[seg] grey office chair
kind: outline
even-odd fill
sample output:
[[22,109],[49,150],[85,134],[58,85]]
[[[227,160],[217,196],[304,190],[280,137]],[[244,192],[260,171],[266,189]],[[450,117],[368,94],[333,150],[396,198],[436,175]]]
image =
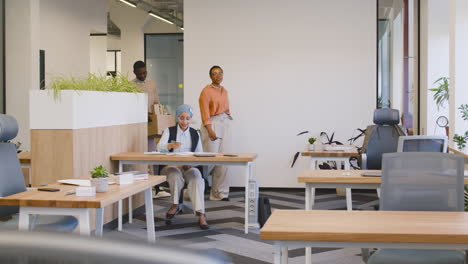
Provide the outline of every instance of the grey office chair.
[[404,131],[398,126],[399,122],[399,111],[395,109],[384,108],[374,110],[373,121],[375,125],[369,126],[366,129],[366,133],[363,145],[361,157],[361,165],[362,169],[375,170],[381,170],[382,154],[396,152],[398,144],[398,138],[402,135],[406,135]]
[[[380,210],[395,211],[464,211],[464,162],[463,157],[451,154],[439,153],[407,152],[409,153],[391,153],[383,155],[383,159]],[[465,256],[462,252],[453,250],[423,250],[401,249],[379,249],[369,259],[368,264],[464,264]]]
[[[6,142],[15,138],[18,132],[18,125],[16,119],[11,116],[0,114],[0,197],[4,197],[26,191],[25,184],[16,150],[15,144]],[[78,222],[76,218],[71,216],[41,216],[35,218],[35,230],[45,231],[70,232],[77,226]],[[0,206],[0,219],[5,219],[10,216],[14,217],[8,221],[4,221],[0,222],[0,230],[11,229],[18,230],[17,216],[14,214],[18,213],[18,207],[8,206]]]
[[441,152],[446,153],[448,146],[448,136],[424,136],[418,135],[416,136],[403,136],[399,137],[397,152]]
[[187,263],[200,264],[209,264],[228,263],[230,262],[223,254],[214,252],[175,247],[171,246],[153,245],[133,241],[99,239],[95,237],[82,237],[68,234],[25,232],[0,232],[0,263],[19,264],[53,264],[57,263],[84,264],[100,264],[104,263],[121,264],[183,264]]

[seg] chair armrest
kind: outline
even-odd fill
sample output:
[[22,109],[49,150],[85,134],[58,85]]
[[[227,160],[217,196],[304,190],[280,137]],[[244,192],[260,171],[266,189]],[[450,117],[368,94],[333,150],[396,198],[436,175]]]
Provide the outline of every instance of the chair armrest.
[[367,155],[366,153],[362,153],[361,156],[361,169],[363,170],[367,169]]

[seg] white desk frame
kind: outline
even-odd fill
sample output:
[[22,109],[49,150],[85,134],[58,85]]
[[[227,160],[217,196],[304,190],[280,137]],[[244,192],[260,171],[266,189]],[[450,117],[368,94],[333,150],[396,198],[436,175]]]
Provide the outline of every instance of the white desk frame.
[[[27,231],[32,229],[34,225],[34,220],[31,226],[30,223],[30,215],[63,215],[78,216],[79,220],[78,226],[80,235],[89,236],[91,232],[89,211],[94,208],[75,208],[53,207],[45,207],[19,206],[19,231]],[[155,243],[155,232],[154,217],[152,193],[152,186],[149,188],[144,190],[146,215],[147,229],[147,238],[149,243]],[[103,222],[104,208],[96,208],[96,228],[95,235],[101,237],[103,233]]]
[[[245,169],[245,217],[244,230],[245,234],[248,234],[249,227],[259,228],[258,222],[254,223],[249,223],[248,210],[248,206],[249,180],[253,178],[253,169],[252,171],[253,162],[223,161],[164,161],[156,160],[152,161],[146,160],[127,160],[123,159],[119,161],[119,172],[123,172],[123,165],[180,165],[203,166],[213,165],[234,166],[243,166]],[[118,230],[121,231],[122,229],[122,200],[119,200],[118,211],[119,216],[118,223]],[[132,200],[129,196],[129,221],[131,224],[132,212],[131,214],[132,209],[131,206]]]
[[468,250],[468,244],[429,243],[400,243],[396,242],[392,243],[366,242],[340,242],[318,241],[274,241],[275,248],[274,253],[274,264],[288,264],[288,247],[303,247],[330,248],[384,248],[407,249],[434,249],[457,250]]

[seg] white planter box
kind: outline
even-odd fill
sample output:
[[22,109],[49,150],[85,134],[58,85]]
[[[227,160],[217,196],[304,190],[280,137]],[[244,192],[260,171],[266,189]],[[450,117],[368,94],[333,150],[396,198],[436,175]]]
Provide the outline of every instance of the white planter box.
[[34,90],[30,92],[30,129],[76,129],[96,127],[100,127],[139,123],[147,123],[147,94],[143,93],[103,92],[91,91],[75,91],[69,90],[61,91],[60,97],[56,101],[53,96],[53,92],[48,90]]

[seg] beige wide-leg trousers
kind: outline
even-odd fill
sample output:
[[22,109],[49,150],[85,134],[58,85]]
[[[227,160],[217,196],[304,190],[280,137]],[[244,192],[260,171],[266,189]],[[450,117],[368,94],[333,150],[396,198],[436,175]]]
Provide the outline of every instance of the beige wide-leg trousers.
[[188,194],[190,198],[194,212],[205,213],[204,192],[205,184],[200,171],[196,168],[193,167],[185,171],[181,166],[167,166],[162,169],[161,174],[167,176],[167,181],[169,185],[173,200],[173,204],[179,204],[179,200],[180,194],[184,186],[187,182],[187,188]]
[[[209,138],[208,130],[203,126],[201,127],[203,150],[206,152],[212,152],[219,153],[226,152],[226,143],[230,134],[230,125],[231,121],[227,114],[224,113],[216,116],[213,116],[210,118],[213,130],[214,130],[218,138],[217,140],[213,141]],[[228,198],[229,194],[230,182],[227,176],[227,166],[208,166],[208,171],[212,176],[212,184],[210,196],[210,200],[220,200],[224,198]]]

